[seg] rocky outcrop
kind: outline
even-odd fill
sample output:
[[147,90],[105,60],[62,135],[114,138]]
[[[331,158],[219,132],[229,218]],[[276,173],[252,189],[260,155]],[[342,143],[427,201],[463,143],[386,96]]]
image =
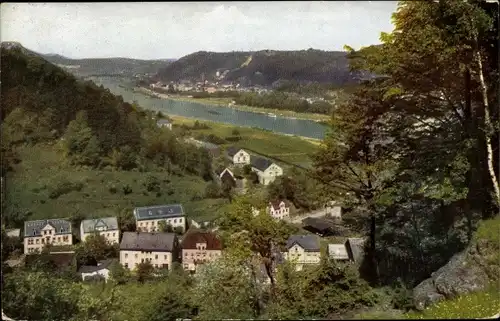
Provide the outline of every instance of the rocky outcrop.
[[432,274],[430,278],[426,279],[414,288],[413,293],[415,307],[419,310],[423,310],[428,306],[438,302],[444,299],[451,299],[459,295],[484,290],[490,286],[493,280],[497,280],[500,273],[500,265],[498,261],[498,244],[488,240],[479,240],[472,243],[468,249],[456,255],[445,265]]

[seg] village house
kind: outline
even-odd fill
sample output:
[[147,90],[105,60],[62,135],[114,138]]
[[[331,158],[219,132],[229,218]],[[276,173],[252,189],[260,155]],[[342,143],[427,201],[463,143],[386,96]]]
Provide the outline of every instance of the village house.
[[71,223],[69,221],[61,219],[46,219],[48,220],[24,221],[24,254],[32,254],[40,252],[46,244],[59,246],[60,245],[73,245],[73,239]]
[[182,251],[182,262],[184,269],[192,272],[196,271],[198,265],[214,260],[220,256],[222,252],[222,246],[221,242],[215,233],[208,231],[192,230],[185,234],[181,243]]
[[250,154],[244,150],[240,148],[232,146],[226,149],[226,153],[228,158],[232,161],[234,165],[246,165],[250,164],[251,158]]
[[268,212],[271,216],[272,217],[276,219],[282,219],[289,218],[290,214],[290,207],[282,200],[273,200],[275,201],[270,201],[268,206],[267,209]]
[[96,278],[103,278],[106,282],[109,278],[110,266],[117,260],[111,259],[107,259],[98,262],[96,266],[91,266],[93,265],[87,266],[81,266],[78,272],[81,276],[83,281]]
[[276,179],[276,177],[283,175],[283,169],[268,159],[256,157],[253,157],[251,163],[252,167],[252,171],[256,173],[258,177],[259,183],[263,185],[268,185]]
[[169,120],[165,119],[159,119],[157,122],[157,126],[161,128],[169,128],[167,129],[172,130],[172,124]]
[[228,168],[224,168],[224,167],[215,170],[216,180],[218,183],[222,185],[227,184],[233,188],[240,189],[244,189],[246,184],[246,179],[243,177],[235,174]]
[[186,220],[184,210],[182,204],[171,204],[169,205],[161,205],[135,208],[133,213],[136,220],[136,226],[138,231],[147,232],[151,232],[160,231],[160,227],[159,223],[164,220],[166,224],[171,225],[174,229],[178,227],[182,229],[183,233],[186,229]]
[[82,241],[85,241],[89,235],[95,234],[99,234],[103,236],[107,239],[110,244],[118,244],[120,234],[118,222],[116,217],[108,217],[104,218],[83,220],[80,225],[80,237]]
[[297,271],[303,270],[304,265],[315,264],[319,264],[321,255],[320,252],[320,243],[318,237],[314,235],[291,235],[287,241],[286,248],[286,252],[283,252],[283,259],[290,261],[295,262]]
[[345,244],[328,244],[328,251],[329,257],[337,261],[347,261],[350,259],[346,249]]
[[120,264],[131,270],[135,269],[138,264],[148,262],[155,268],[162,268],[171,269],[173,261],[178,258],[178,240],[175,233],[167,233],[161,232],[157,233],[141,232],[124,232],[120,246]]

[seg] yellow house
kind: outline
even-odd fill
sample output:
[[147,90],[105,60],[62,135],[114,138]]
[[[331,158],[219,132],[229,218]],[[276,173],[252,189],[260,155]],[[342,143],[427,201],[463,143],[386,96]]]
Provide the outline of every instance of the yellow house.
[[228,159],[232,161],[234,165],[245,165],[250,164],[251,160],[251,157],[249,153],[242,149],[234,146],[231,146],[226,149],[226,154]]
[[71,223],[69,221],[61,219],[48,219],[46,220],[28,221],[24,222],[24,254],[34,254],[40,252],[46,244],[58,246],[63,245],[73,245],[73,239]]
[[164,220],[166,224],[170,224],[173,228],[180,227],[184,233],[186,229],[186,220],[184,210],[182,204],[171,204],[169,205],[162,205],[143,207],[138,207],[134,209],[134,216],[136,219],[136,223],[137,231],[144,232],[156,232],[160,231],[160,222]]
[[294,262],[296,265],[297,270],[302,270],[304,265],[313,264],[319,264],[321,256],[320,249],[320,243],[318,237],[315,235],[291,235],[287,241],[286,247],[286,251],[282,253],[284,259]]
[[132,270],[135,269],[138,264],[148,262],[154,267],[161,268],[171,269],[173,261],[177,260],[179,244],[175,233],[160,233],[138,232],[124,232],[122,238],[120,245],[120,263],[125,267]]
[[80,225],[80,236],[82,241],[85,241],[88,236],[94,234],[99,234],[103,236],[107,239],[110,244],[119,244],[119,239],[120,233],[117,218],[115,217],[107,217],[105,218],[91,219],[87,220],[83,220]]

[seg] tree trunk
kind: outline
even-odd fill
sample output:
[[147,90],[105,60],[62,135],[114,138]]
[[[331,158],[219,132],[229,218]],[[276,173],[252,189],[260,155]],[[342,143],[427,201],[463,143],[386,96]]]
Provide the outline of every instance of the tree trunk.
[[493,132],[493,128],[490,115],[488,96],[488,90],[484,76],[481,54],[479,50],[476,50],[474,56],[475,54],[475,59],[478,66],[478,73],[481,90],[481,94],[483,99],[484,111],[484,117],[486,130],[485,135],[487,154],[487,160],[488,170],[493,187],[495,196],[496,206],[500,206],[500,189],[496,175],[494,166],[493,155],[493,150],[492,146],[491,137]]

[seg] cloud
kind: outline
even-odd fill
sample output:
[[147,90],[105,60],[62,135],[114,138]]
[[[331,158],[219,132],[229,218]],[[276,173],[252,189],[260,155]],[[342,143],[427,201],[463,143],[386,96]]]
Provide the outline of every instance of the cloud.
[[181,3],[85,3],[65,4],[55,3],[43,4],[1,4],[1,41],[18,41],[30,49],[46,53],[57,53],[72,57],[93,57],[122,56],[148,59],[178,57],[200,50],[220,51],[273,49],[280,50],[306,49],[310,47],[326,50],[340,50],[347,43],[355,47],[378,43],[380,31],[392,31],[390,17],[396,6],[397,2],[342,2],[313,1],[309,2],[229,2],[213,3],[193,2]]

